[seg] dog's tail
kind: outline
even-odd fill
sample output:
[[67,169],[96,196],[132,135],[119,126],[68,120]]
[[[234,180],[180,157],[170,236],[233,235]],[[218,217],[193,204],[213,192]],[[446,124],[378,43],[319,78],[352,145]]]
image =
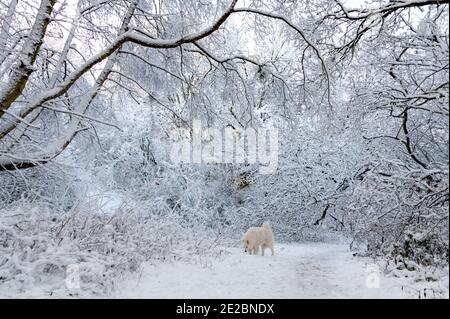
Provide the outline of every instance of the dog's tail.
[[272,232],[271,226],[270,226],[269,222],[265,221],[262,225],[262,227],[266,228],[267,229]]

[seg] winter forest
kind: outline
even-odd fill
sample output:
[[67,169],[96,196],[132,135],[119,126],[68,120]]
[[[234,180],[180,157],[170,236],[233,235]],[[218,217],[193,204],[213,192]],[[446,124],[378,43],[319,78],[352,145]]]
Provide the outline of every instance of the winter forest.
[[[0,0],[0,298],[449,298],[449,0]],[[268,221],[274,237],[274,257],[267,248],[264,255],[245,252],[242,238],[250,227],[258,227]]]

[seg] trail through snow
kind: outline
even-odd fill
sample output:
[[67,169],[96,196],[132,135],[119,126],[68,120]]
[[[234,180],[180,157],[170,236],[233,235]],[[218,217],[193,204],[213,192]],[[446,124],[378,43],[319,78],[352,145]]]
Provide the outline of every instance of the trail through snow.
[[345,245],[331,244],[278,244],[275,249],[275,256],[271,256],[268,250],[266,256],[244,254],[243,249],[233,248],[228,249],[229,253],[221,259],[213,261],[208,266],[177,262],[155,265],[148,265],[144,268],[139,280],[129,281],[121,287],[118,297],[123,298],[306,298],[399,298],[418,297],[408,292],[404,279],[384,276],[380,274],[379,288],[368,288],[366,283],[371,272],[367,272],[370,267],[370,262],[353,256]]

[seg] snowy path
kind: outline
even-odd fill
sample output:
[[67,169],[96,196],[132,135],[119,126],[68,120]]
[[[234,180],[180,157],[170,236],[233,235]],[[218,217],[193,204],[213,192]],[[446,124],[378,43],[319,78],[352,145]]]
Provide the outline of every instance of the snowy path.
[[401,288],[403,280],[395,278],[387,278],[381,275],[380,282],[380,288],[367,288],[366,283],[366,264],[363,260],[353,257],[345,245],[321,244],[308,244],[282,245],[278,244],[276,248],[276,256],[257,256],[244,254],[242,250],[235,248],[230,249],[230,254],[206,267],[199,265],[188,264],[180,262],[154,266],[146,266],[139,281],[129,282],[122,287],[119,298],[404,298],[409,296]]

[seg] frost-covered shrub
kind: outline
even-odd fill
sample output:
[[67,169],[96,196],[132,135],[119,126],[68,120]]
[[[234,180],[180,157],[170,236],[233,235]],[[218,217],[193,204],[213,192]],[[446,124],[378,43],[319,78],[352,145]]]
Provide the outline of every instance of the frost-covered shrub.
[[439,234],[433,232],[413,233],[406,231],[403,240],[399,240],[399,242],[392,244],[390,252],[396,261],[405,261],[406,259],[411,260],[426,266],[435,265],[443,262],[448,262],[449,256],[449,242],[441,241],[444,239],[439,237]]
[[[203,229],[186,228],[180,219],[169,214],[164,217],[151,215],[134,203],[125,203],[109,214],[99,213],[96,201],[89,201],[79,204],[69,212],[56,212],[42,206],[38,206],[23,202],[13,208],[0,210],[0,283],[2,287],[0,293],[30,297],[44,295],[58,297],[74,296],[83,297],[101,296],[112,292],[118,279],[128,276],[139,271],[143,262],[168,262],[179,259],[201,262],[204,257],[220,254],[220,250],[214,249],[217,239]],[[66,286],[67,270],[73,264],[79,269],[80,289],[71,289]]]
[[39,167],[27,170],[7,172],[0,172],[0,208],[5,207],[17,201],[26,200],[31,202],[38,201],[49,206],[64,210],[70,209],[78,198],[80,185],[77,183],[75,175],[69,171],[64,171],[55,165],[50,164],[45,167]]

